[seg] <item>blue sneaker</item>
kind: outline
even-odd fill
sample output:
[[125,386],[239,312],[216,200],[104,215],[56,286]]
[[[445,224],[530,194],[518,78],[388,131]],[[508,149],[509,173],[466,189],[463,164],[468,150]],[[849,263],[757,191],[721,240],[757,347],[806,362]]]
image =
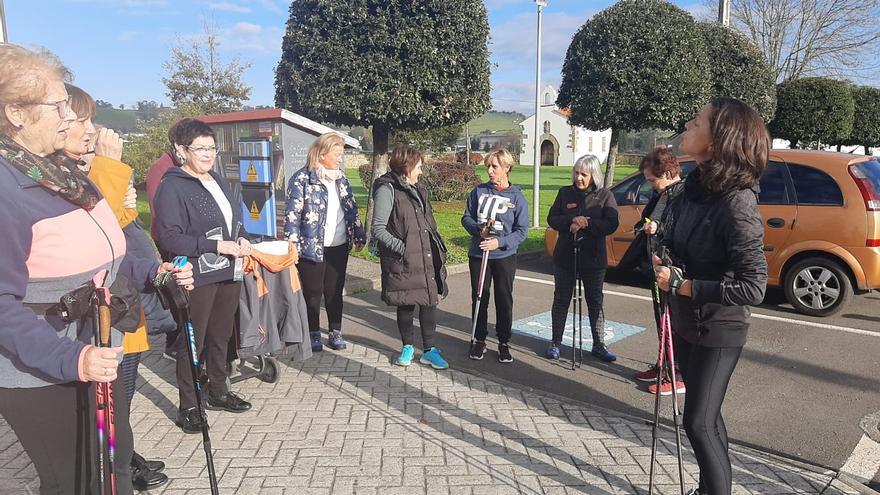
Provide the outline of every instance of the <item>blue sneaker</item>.
[[613,362],[617,359],[615,355],[611,352],[603,345],[599,346],[594,346],[592,349],[591,354],[605,362]]
[[412,345],[403,345],[402,349],[400,354],[394,362],[395,365],[402,366],[408,366],[412,363],[412,359],[414,355],[414,349]]
[[336,351],[346,349],[347,345],[346,341],[342,338],[340,330],[333,330],[329,333],[328,340],[328,345],[331,349]]
[[319,352],[323,351],[323,346],[321,338],[321,334],[319,330],[318,332],[309,332],[311,344],[311,348],[312,352]]
[[440,350],[433,346],[432,348],[423,354],[420,359],[420,363],[430,366],[435,369],[447,369],[449,366],[447,361],[443,359],[440,353]]
[[546,354],[547,359],[556,360],[560,358],[560,350],[557,344],[555,342],[550,344],[552,345],[547,349]]

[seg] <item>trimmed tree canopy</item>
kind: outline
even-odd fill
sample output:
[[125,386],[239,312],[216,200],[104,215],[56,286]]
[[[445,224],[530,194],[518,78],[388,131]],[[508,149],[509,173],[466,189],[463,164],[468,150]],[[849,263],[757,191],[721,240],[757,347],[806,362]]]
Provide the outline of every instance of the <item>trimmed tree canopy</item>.
[[868,148],[880,147],[880,88],[865,86],[853,87],[854,113],[853,130],[849,137],[842,144],[861,146],[865,147],[865,154],[869,154]]
[[282,57],[276,69],[276,104],[320,121],[344,125],[380,126],[387,129],[416,130],[462,123],[484,112],[489,105],[488,18],[483,2],[470,0],[298,0],[292,3],[282,48]]
[[575,35],[568,49],[562,72],[563,77],[558,100],[559,105],[571,109],[571,123],[593,129],[607,129],[633,130],[648,128],[669,129],[693,117],[708,100],[710,84],[708,63],[703,39],[695,29],[692,17],[683,10],[662,0],[623,0],[600,12],[584,24]]
[[792,147],[809,146],[819,142],[829,144],[838,143],[848,139],[853,130],[854,106],[852,91],[850,83],[824,78],[812,77],[783,82],[777,88],[777,108],[774,120],[768,126],[773,137],[790,140]]
[[766,122],[772,121],[776,108],[776,82],[774,73],[768,61],[753,43],[740,33],[717,23],[702,22],[697,24],[705,42],[712,79],[711,96],[732,97],[742,100],[757,110]]

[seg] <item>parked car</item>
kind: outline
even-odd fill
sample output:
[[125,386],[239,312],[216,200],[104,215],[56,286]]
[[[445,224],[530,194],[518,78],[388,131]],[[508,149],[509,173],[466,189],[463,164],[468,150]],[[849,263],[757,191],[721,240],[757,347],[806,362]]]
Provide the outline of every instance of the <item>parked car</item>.
[[[773,150],[766,170],[760,182],[759,209],[765,224],[764,250],[768,263],[768,285],[782,287],[789,303],[800,313],[812,316],[828,316],[839,312],[854,294],[880,289],[880,158],[819,151],[795,150]],[[616,266],[636,234],[626,232],[638,221],[641,212],[653,193],[650,184],[637,172],[611,187],[620,210],[620,228],[607,239],[609,265]],[[545,234],[545,246],[548,253],[552,253],[558,233],[548,228]],[[684,176],[697,165],[688,157],[680,157]]]

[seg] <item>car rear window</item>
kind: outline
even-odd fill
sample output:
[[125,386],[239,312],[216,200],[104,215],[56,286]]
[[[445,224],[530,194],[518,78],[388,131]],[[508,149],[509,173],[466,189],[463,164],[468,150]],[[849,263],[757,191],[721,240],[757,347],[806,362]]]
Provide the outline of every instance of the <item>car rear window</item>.
[[794,164],[789,164],[789,170],[795,189],[798,204],[807,205],[828,205],[843,206],[843,194],[836,182],[831,176],[822,171],[812,167]]

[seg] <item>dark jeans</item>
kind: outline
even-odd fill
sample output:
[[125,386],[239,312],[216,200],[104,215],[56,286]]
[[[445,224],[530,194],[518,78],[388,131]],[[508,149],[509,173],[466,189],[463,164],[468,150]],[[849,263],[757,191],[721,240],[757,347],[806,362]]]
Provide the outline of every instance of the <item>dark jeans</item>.
[[[603,287],[606,269],[602,268],[583,269],[580,273],[580,278],[583,284],[583,293],[588,312],[593,342],[594,346],[604,345],[604,337],[605,331],[603,301]],[[575,274],[573,269],[561,267],[554,265],[554,295],[551,309],[552,329],[552,339],[556,344],[561,343],[574,290]]]
[[[209,381],[208,390],[211,395],[218,396],[225,394],[228,390],[226,382],[227,376],[226,368],[228,346],[234,330],[233,321],[238,306],[241,282],[212,283],[195,289],[190,293],[189,303],[191,320],[195,336],[196,350],[200,358],[204,360]],[[177,355],[177,380],[181,409],[196,407],[196,398],[188,350],[189,340],[184,332],[176,339]]]
[[317,262],[304,259],[299,259],[298,268],[307,309],[307,314],[310,332],[320,332],[320,311],[322,295],[325,304],[329,325],[329,330],[341,330],[343,303],[343,291],[349,255],[349,247],[347,243],[339,246],[324,248],[324,262]]
[[[488,334],[487,319],[490,289],[494,281],[495,287],[496,334],[500,343],[509,343],[512,332],[513,284],[517,266],[517,256],[513,255],[504,258],[488,260],[485,280],[478,313],[475,340],[484,341]],[[476,300],[481,263],[481,258],[474,258],[470,257],[469,264],[472,293],[472,315],[476,304]]]
[[[37,388],[0,388],[0,413],[10,426],[34,464],[40,478],[40,494],[81,495],[97,493],[97,446],[94,383],[74,382]],[[130,467],[133,441],[128,412],[129,408],[123,381],[120,376],[112,385],[116,428],[115,467],[117,494],[123,495],[132,494],[131,472]]]
[[[426,351],[434,346],[434,339],[436,327],[436,306],[419,306],[419,323],[421,331],[423,349]],[[413,345],[413,322],[416,305],[404,305],[397,307],[397,325],[402,339],[403,345]]]
[[742,347],[710,348],[691,344],[676,336],[674,344],[676,357],[679,364],[687,390],[683,416],[683,425],[694,451],[700,470],[700,492],[712,495],[730,495],[732,488],[732,472],[728,451],[729,447],[727,431],[720,412],[729,382],[742,351]]

